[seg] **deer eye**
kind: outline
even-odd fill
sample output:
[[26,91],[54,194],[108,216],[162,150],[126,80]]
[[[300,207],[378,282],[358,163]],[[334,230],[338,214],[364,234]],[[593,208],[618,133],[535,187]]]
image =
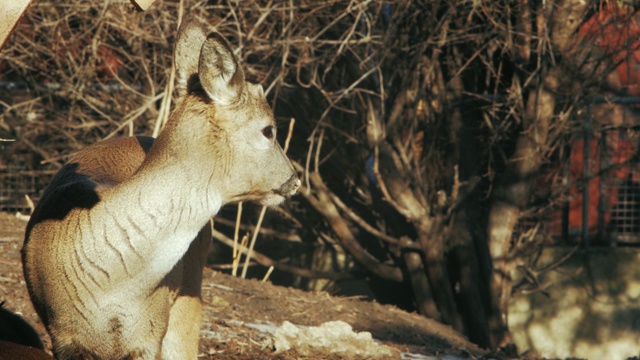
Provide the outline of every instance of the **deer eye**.
[[273,125],[269,125],[262,129],[262,133],[267,139],[272,140],[275,136],[275,128]]

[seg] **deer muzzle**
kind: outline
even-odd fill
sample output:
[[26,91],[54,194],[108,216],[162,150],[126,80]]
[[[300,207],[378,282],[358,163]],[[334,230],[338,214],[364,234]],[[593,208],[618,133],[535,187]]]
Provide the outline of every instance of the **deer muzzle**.
[[301,180],[296,176],[298,175],[293,174],[280,188],[275,191],[278,194],[284,197],[289,197],[294,196],[301,184]]

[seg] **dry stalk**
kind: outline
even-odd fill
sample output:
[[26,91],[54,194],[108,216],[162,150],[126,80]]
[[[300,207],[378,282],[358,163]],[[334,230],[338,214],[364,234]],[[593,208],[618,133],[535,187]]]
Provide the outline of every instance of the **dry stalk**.
[[241,277],[245,278],[248,267],[257,238],[267,207],[263,206],[260,213],[256,227],[256,229],[253,234],[252,237],[248,252],[247,252],[242,272]]
[[[171,105],[175,83],[175,76],[176,72],[174,66],[171,66],[170,75],[166,85],[163,100],[160,109],[154,130],[153,135],[154,139],[158,135],[160,130],[167,122],[169,118]],[[175,28],[176,33],[182,21],[184,10],[184,0],[179,0],[178,14],[177,25]]]
[[[293,233],[277,231],[272,228],[268,228],[263,225],[260,230],[261,234],[291,242],[301,242],[301,238],[297,234]],[[216,218],[216,223],[222,224],[235,230],[236,223],[236,219],[228,219],[221,217]],[[248,224],[244,224],[240,223],[239,230],[247,231],[251,232],[255,230],[255,226]],[[287,213],[281,213],[282,216],[287,216]],[[274,211],[279,211],[275,207]]]
[[318,140],[315,153],[314,164],[314,170],[315,172],[319,172],[320,161],[320,157],[325,131],[324,127],[320,129],[320,132],[318,136]]
[[233,243],[233,263],[234,265],[232,269],[232,275],[235,276],[237,275],[237,270],[239,262],[238,241],[239,231],[241,223],[242,209],[243,209],[242,204],[244,203],[239,202],[237,206],[237,214],[236,218],[234,234]]
[[293,133],[293,129],[295,124],[295,119],[293,118],[291,118],[289,125],[289,127],[287,137],[285,141],[284,149],[283,150],[285,153],[286,154],[288,150],[291,138]]
[[304,180],[305,182],[306,194],[309,194],[311,190],[309,176],[309,170],[314,147],[315,147],[315,135],[316,129],[314,129],[311,135],[308,140],[309,141],[309,145],[306,158],[304,170]]
[[[295,275],[311,278],[323,278],[336,280],[353,279],[352,275],[348,273],[327,272],[321,271],[315,271],[290,265],[276,261],[254,250],[252,256],[256,262],[264,266],[272,266],[277,269],[289,272]],[[233,240],[228,237],[224,234],[214,229],[213,236],[220,242],[228,246],[233,246]],[[249,250],[246,245],[240,244],[239,249],[241,253],[247,254]]]
[[274,266],[270,266],[263,279],[262,282],[265,283],[268,279],[274,269]]
[[[238,270],[241,259],[241,253],[238,251],[236,255],[233,259],[232,266],[232,274],[233,276],[237,276],[237,270]],[[249,233],[246,233],[243,237],[240,243],[234,242],[234,246],[238,249],[243,248],[241,247],[246,247],[249,241]]]

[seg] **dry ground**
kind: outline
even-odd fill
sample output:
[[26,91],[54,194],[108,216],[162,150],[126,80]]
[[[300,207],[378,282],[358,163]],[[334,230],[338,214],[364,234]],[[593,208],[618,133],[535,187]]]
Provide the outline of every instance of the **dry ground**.
[[[355,357],[342,354],[333,354],[328,350],[318,350],[305,356],[294,350],[279,353],[275,353],[271,334],[258,329],[262,325],[280,326],[285,320],[297,325],[318,326],[328,321],[341,320],[350,324],[356,332],[366,331],[373,333],[373,338],[394,349],[395,355],[386,358],[420,359],[403,353],[428,355],[421,359],[436,359],[445,354],[475,359],[481,357],[483,352],[451,329],[428,319],[402,311],[397,308],[351,298],[333,297],[326,293],[313,293],[276,286],[256,280],[244,280],[205,269],[203,292],[205,312],[201,335],[201,359],[346,359]],[[37,329],[48,348],[51,342],[43,326],[31,305],[23,278],[19,252],[22,244],[25,222],[16,219],[13,215],[0,212],[0,301],[6,301],[6,308],[20,313]]]

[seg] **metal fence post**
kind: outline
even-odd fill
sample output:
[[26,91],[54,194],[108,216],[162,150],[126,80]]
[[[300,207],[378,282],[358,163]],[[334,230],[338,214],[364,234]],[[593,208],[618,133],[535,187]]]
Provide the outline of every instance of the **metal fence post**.
[[584,183],[582,191],[583,198],[582,207],[582,245],[583,249],[587,249],[589,245],[589,189],[589,184],[591,171],[590,170],[590,156],[591,144],[590,144],[592,136],[591,129],[592,128],[591,109],[590,104],[587,104],[587,116],[583,126],[583,175]]

